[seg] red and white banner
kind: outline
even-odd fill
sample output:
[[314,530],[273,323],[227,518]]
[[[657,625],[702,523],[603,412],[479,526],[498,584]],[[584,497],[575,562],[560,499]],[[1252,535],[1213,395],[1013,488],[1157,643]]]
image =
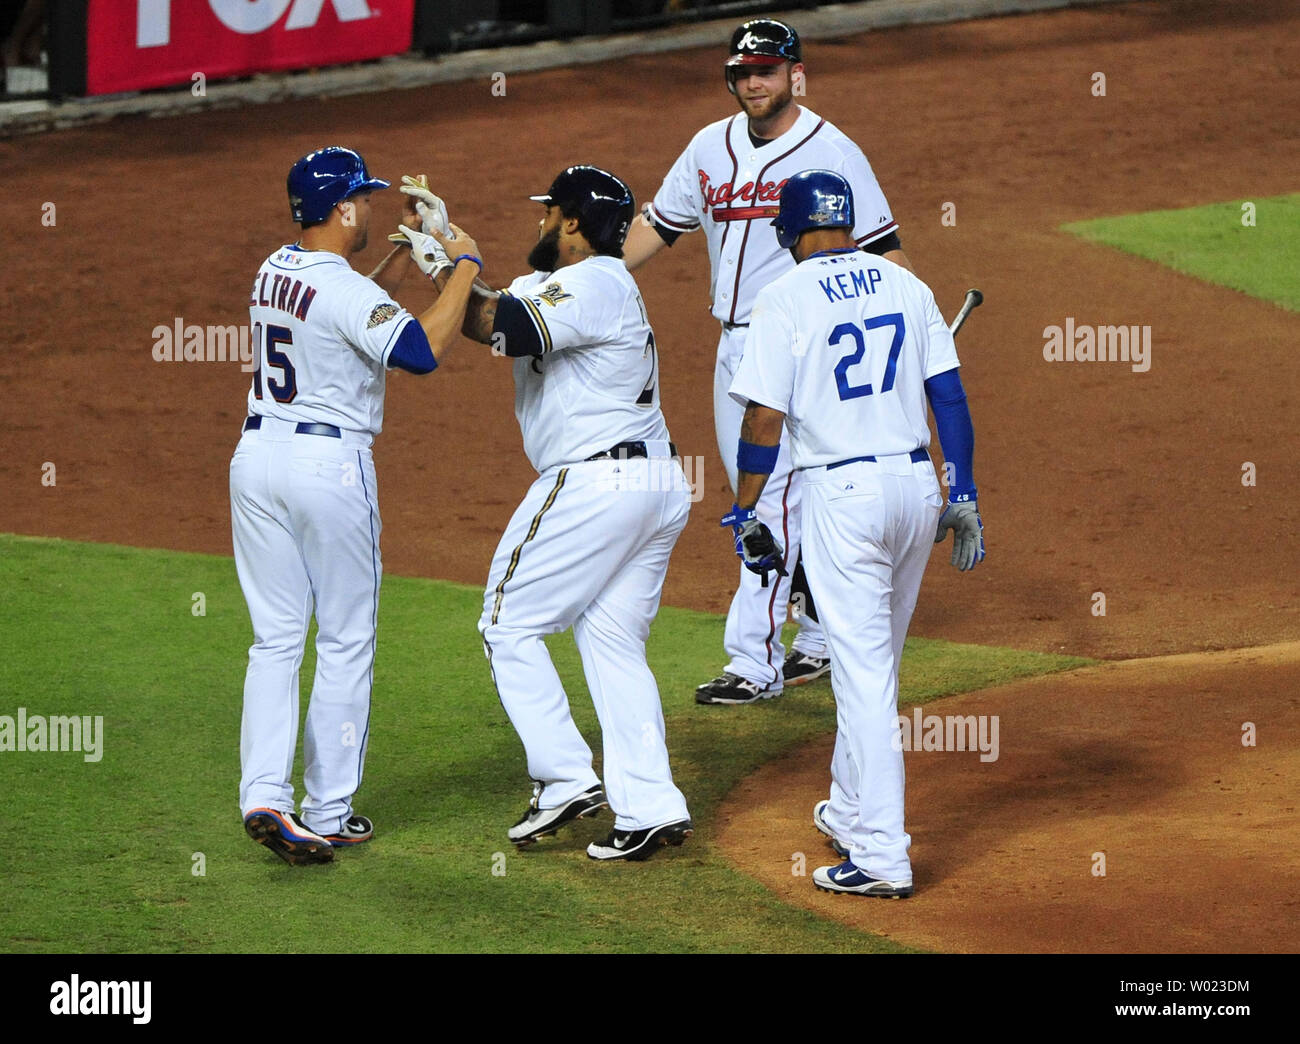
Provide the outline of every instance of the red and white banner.
[[375,58],[408,50],[411,46],[415,0],[89,0],[87,30],[87,93],[93,95],[199,81],[194,74],[202,72],[204,81],[270,70],[332,65]]

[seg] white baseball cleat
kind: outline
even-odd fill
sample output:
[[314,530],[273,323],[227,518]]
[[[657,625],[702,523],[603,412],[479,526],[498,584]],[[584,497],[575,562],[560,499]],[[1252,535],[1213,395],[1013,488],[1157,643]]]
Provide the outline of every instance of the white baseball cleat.
[[829,799],[823,799],[814,806],[813,815],[813,825],[828,838],[831,848],[842,858],[847,860],[850,854],[849,847],[840,841],[825,820],[825,813],[829,803]]
[[826,892],[852,894],[888,899],[905,898],[913,895],[913,881],[892,881],[875,877],[858,868],[849,860],[836,866],[819,867],[814,871],[813,882],[818,889]]

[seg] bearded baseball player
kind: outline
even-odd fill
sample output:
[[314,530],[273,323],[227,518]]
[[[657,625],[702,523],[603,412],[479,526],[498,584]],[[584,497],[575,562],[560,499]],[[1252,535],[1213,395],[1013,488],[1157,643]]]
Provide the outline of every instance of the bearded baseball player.
[[[753,300],[760,289],[793,267],[788,253],[779,246],[771,227],[782,185],[793,174],[812,167],[836,170],[855,187],[859,219],[853,233],[856,246],[909,267],[887,202],[862,151],[836,127],[793,100],[804,76],[800,40],[794,28],[773,19],[754,19],[734,31],[723,74],[742,112],[705,127],[693,138],[630,233],[624,257],[633,270],[684,233],[703,227],[711,265],[712,314],[722,325],[713,382],[717,443],[734,492],[738,480],[733,459],[742,413],[727,393],[746,346]],[[724,642],[729,660],[721,676],[698,687],[696,701],[705,704],[745,704],[765,699],[824,675],[831,668],[813,600],[805,602],[800,631],[787,657],[780,636],[792,590],[790,578],[779,574],[770,586],[742,568],[727,620]],[[791,562],[799,562],[801,478],[793,469],[785,440],[758,508],[759,517],[780,537]],[[794,590],[806,596],[806,586],[796,567]]]
[[[690,490],[660,408],[657,348],[638,288],[621,259],[625,236],[635,213],[632,193],[620,178],[593,166],[573,166],[558,174],[546,194],[530,197],[546,208],[528,263],[533,270],[497,292],[480,285],[465,320],[464,333],[513,359],[518,419],[527,456],[539,475],[513,515],[492,560],[479,627],[497,693],[524,746],[533,792],[531,804],[507,834],[515,846],[526,847],[573,821],[612,807],[615,827],[603,841],[588,845],[587,855],[596,860],[644,860],[664,845],[679,845],[694,832],[684,797],[672,780],[658,687],[646,661],[645,643],[659,604],[669,557],[688,518]],[[591,751],[574,724],[566,695],[543,639],[571,627],[602,731],[604,787],[593,769]],[[426,194],[427,214],[438,214],[441,202]]]
[[[369,278],[353,270],[348,259],[367,246],[371,193],[390,184],[369,176],[362,157],[350,149],[329,146],[297,160],[287,178],[292,217],[303,229],[297,242],[279,248],[261,265],[253,284],[249,313],[258,363],[248,397],[248,415],[229,470],[234,555],[256,638],[249,652],[242,717],[240,804],[247,834],[291,864],[330,863],[336,847],[366,842],[374,834],[371,820],[353,811],[352,800],[361,783],[367,744],[381,568],[379,515],[371,444],[382,427],[386,371],[392,367],[423,375],[432,371],[462,323],[476,273],[482,267],[473,239],[427,236],[407,227],[412,249],[395,249]],[[413,257],[422,271],[431,274],[443,246],[458,256],[437,304],[416,318],[390,298]],[[292,777],[299,719],[299,669],[312,613],[318,623],[316,671],[306,718],[304,789],[300,815],[296,813]],[[419,223],[412,208],[406,222]]]
[[[805,479],[803,554],[826,633],[838,724],[829,798],[814,806],[814,822],[845,861],[816,869],[812,880],[821,890],[887,898],[908,898],[913,890],[909,835],[904,831],[904,765],[897,721],[898,665],[930,549],[954,530],[953,565],[970,570],[986,556],[973,476],[973,431],[952,336],[928,287],[899,264],[864,253],[857,247],[854,194],[847,180],[832,170],[813,170],[790,177],[781,193],[775,232],[798,266],[758,293],[748,343],[729,393],[745,409],[736,453],[739,478],[737,502],[722,524],[733,528],[737,552],[746,568],[762,576],[781,565],[781,545],[755,512],[761,492],[776,468],[783,425],[789,429],[793,466]],[[934,412],[944,458],[955,471],[946,508],[928,452],[927,399]]]

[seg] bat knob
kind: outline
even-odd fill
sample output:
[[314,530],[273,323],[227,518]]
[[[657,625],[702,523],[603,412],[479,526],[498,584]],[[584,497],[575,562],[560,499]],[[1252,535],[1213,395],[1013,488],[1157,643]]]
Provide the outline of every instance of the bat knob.
[[968,290],[967,296],[971,301],[973,306],[977,307],[983,303],[983,293],[978,289],[971,288],[973,289]]

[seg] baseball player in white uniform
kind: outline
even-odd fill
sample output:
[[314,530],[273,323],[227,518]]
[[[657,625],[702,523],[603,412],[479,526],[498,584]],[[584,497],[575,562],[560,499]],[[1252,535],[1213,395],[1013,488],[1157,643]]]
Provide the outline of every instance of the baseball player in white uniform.
[[[475,295],[463,331],[514,360],[516,406],[525,452],[539,474],[508,524],[491,564],[479,628],[500,699],[523,743],[534,792],[529,808],[507,833],[513,844],[524,848],[572,821],[612,807],[616,821],[606,840],[588,845],[587,854],[597,860],[643,860],[665,845],[679,845],[694,832],[685,799],[672,780],[657,683],[646,662],[645,643],[658,607],[670,555],[687,520],[691,493],[660,409],[657,348],[638,288],[620,257],[634,209],[632,193],[620,179],[598,167],[573,166],[560,173],[545,195],[531,197],[547,207],[529,263],[534,270],[501,291]],[[574,724],[565,692],[543,639],[572,627],[602,732],[604,785],[593,769],[591,751]]]
[[[724,75],[743,112],[705,127],[689,143],[629,235],[624,257],[633,270],[683,233],[702,227],[705,233],[711,267],[712,315],[723,325],[715,366],[714,405],[718,447],[734,491],[737,480],[734,459],[742,412],[727,393],[745,350],[754,298],[760,289],[793,267],[788,253],[779,246],[770,226],[782,186],[794,173],[811,168],[833,169],[851,182],[858,202],[854,242],[863,249],[911,267],[901,249],[890,208],[862,151],[836,127],[793,101],[804,72],[798,35],[789,25],[773,20],[756,18],[734,31]],[[794,579],[796,592],[803,587],[798,569],[768,586],[743,568],[728,614],[724,643],[729,660],[721,676],[698,687],[696,701],[706,704],[745,704],[773,697],[787,686],[807,683],[831,669],[816,611],[806,603],[799,632],[787,657],[780,638]],[[759,517],[778,534],[792,562],[798,562],[802,484],[785,442],[758,507]]]
[[[240,803],[247,833],[291,864],[330,862],[335,847],[363,843],[373,835],[372,821],[353,812],[352,799],[361,782],[367,744],[381,567],[379,515],[371,443],[382,427],[386,369],[395,367],[419,374],[430,372],[459,329],[480,262],[472,239],[442,240],[460,256],[437,304],[417,319],[390,298],[413,252],[394,250],[369,278],[353,270],[347,259],[367,246],[371,193],[390,184],[370,177],[360,154],[331,146],[300,158],[287,177],[291,211],[303,231],[297,243],[280,247],[262,264],[252,286],[250,318],[257,357],[242,434],[229,469],[235,563],[255,632],[245,680],[242,725]],[[292,776],[299,721],[299,669],[312,613],[318,623],[316,672],[306,718],[302,815],[296,814]],[[414,256],[422,271],[431,271],[428,236],[407,230],[427,250]]]
[[[973,430],[960,379],[955,344],[929,288],[905,268],[863,252],[856,246],[853,192],[846,179],[833,171],[813,170],[793,176],[782,190],[775,232],[798,265],[759,293],[754,307],[749,342],[729,392],[745,409],[737,450],[738,504],[722,522],[735,530],[737,551],[746,567],[763,575],[782,563],[779,540],[754,512],[761,489],[775,470],[783,422],[789,431],[793,465],[805,478],[803,545],[808,578],[820,609],[830,655],[838,725],[829,799],[816,804],[813,821],[845,858],[842,864],[817,868],[812,879],[821,890],[891,898],[911,896],[913,881],[904,822],[904,771],[897,719],[898,669],[904,641],[932,544],[954,530],[953,565],[969,570],[985,556],[972,470]],[[927,400],[932,405],[945,459],[954,471],[947,509],[928,452]]]

